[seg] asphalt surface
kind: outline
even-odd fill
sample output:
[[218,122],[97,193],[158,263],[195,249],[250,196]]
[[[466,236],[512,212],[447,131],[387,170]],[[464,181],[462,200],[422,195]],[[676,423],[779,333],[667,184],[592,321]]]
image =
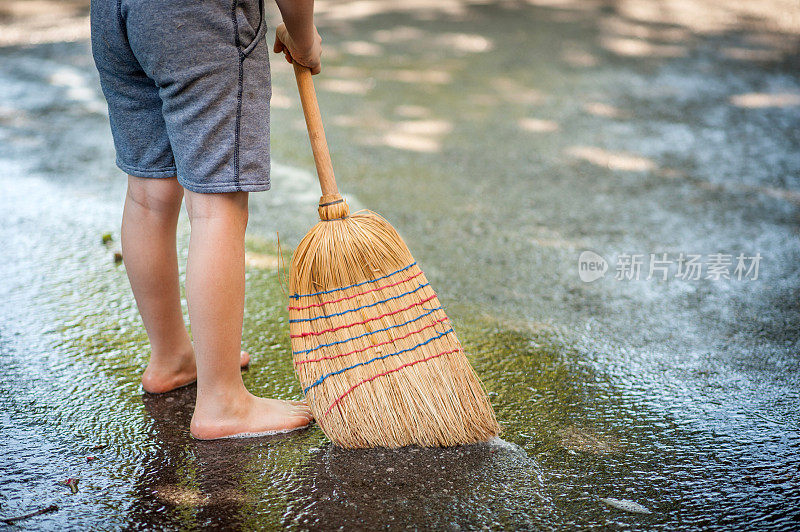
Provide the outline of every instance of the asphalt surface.
[[[85,2],[6,2],[0,5],[0,399],[2,407],[0,518],[20,515],[55,502],[60,510],[18,522],[19,527],[55,529],[110,528],[144,529],[257,528],[284,526],[300,529],[567,529],[603,527],[745,529],[786,529],[797,518],[800,499],[800,238],[800,10],[794,1],[718,3],[655,1],[469,3],[318,2],[318,24],[325,40],[324,71],[315,79],[339,183],[353,205],[380,211],[399,229],[437,291],[486,385],[504,429],[502,440],[463,449],[346,452],[331,446],[317,427],[289,436],[204,445],[187,437],[193,388],[160,397],[143,396],[138,380],[147,358],[147,346],[122,267],[112,261],[126,180],[117,170],[103,101],[89,53]],[[299,394],[289,358],[285,303],[275,262],[277,234],[289,250],[315,221],[316,183],[291,71],[277,56],[273,62],[273,191],[251,195],[248,290],[244,345],[254,357],[245,382],[257,393],[289,398]],[[185,258],[188,223],[181,219],[180,251]],[[78,494],[56,482],[80,476]],[[593,263],[602,274],[588,283]]]

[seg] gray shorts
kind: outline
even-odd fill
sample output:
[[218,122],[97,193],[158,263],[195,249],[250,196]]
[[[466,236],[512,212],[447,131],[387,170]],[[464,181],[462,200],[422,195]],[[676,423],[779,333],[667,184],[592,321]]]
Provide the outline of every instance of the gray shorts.
[[111,128],[117,154],[117,166],[133,176],[157,178],[177,176],[179,182],[188,190],[204,193],[269,190],[269,104],[271,89],[263,0],[91,0],[91,38],[93,54],[109,109]]

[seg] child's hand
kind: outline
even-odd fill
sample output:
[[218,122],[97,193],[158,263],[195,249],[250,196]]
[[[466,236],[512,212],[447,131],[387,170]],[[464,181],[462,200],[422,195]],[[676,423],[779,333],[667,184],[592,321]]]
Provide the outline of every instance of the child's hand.
[[274,52],[279,53],[283,52],[288,63],[295,61],[300,64],[309,68],[312,74],[317,74],[321,72],[321,64],[320,60],[321,52],[321,43],[322,39],[314,26],[312,26],[313,33],[309,35],[306,43],[297,43],[289,33],[284,23],[280,23],[276,29],[276,37],[274,45]]

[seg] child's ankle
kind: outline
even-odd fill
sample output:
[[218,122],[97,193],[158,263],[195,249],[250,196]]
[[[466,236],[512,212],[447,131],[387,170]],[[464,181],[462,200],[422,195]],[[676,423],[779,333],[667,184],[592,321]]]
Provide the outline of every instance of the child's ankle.
[[181,343],[173,345],[151,345],[151,350],[149,362],[153,365],[160,367],[171,367],[184,365],[191,361],[194,365],[194,350],[191,341],[187,343]]
[[195,414],[200,414],[205,417],[210,416],[221,416],[226,417],[244,413],[246,411],[250,401],[251,395],[247,390],[242,383],[241,385],[221,386],[217,386],[209,388],[198,386],[197,397],[195,407]]

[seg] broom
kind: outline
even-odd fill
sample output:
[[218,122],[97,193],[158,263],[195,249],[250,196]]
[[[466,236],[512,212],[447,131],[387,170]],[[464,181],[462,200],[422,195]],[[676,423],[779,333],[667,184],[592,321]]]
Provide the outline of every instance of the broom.
[[438,298],[400,236],[386,220],[372,211],[360,211],[351,215],[347,204],[338,192],[310,71],[294,62],[294,69],[322,192],[318,210],[320,220],[300,242],[292,258],[289,278],[290,306],[290,332],[295,370],[314,416],[326,435],[336,444],[346,448],[419,446],[447,446],[484,441],[499,434],[500,428],[480,382],[469,363]]

